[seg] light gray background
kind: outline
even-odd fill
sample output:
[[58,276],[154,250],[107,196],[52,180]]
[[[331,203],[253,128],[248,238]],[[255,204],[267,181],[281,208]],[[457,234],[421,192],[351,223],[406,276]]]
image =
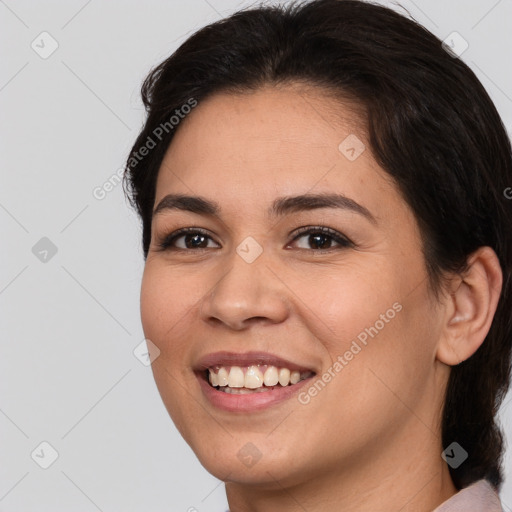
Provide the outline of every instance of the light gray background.
[[[139,317],[139,288],[143,265],[138,220],[125,202],[120,184],[99,201],[92,192],[120,169],[141,125],[144,114],[139,95],[140,84],[150,68],[166,57],[195,30],[253,2],[228,0],[142,1],[72,0],[68,1],[0,0],[0,42],[4,53],[0,70],[1,158],[0,221],[1,225],[0,304],[2,332],[0,418],[0,511],[121,511],[223,511],[226,504],[223,484],[205,471],[176,431],[160,399],[150,371],[132,352],[144,340]],[[470,45],[461,57],[474,69],[495,102],[509,131],[512,126],[512,0],[430,1],[401,2],[416,19],[443,39],[456,30]],[[512,450],[507,451],[507,480],[501,493],[505,511],[512,511]],[[58,250],[54,256],[49,252],[44,263],[31,250],[42,237],[48,237]],[[45,60],[31,48],[31,42],[49,50],[51,41],[38,36],[46,30],[60,46]],[[507,395],[501,414],[510,443],[512,436],[512,394]],[[46,440],[59,453],[56,461],[46,470],[36,464],[52,461],[50,449],[39,444]]]

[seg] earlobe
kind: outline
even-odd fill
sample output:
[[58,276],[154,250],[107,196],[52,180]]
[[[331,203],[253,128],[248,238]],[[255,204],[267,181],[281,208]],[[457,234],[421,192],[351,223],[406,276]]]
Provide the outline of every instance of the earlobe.
[[502,271],[496,253],[489,247],[481,247],[469,256],[467,269],[462,276],[452,280],[448,299],[445,306],[445,318],[436,353],[436,358],[447,365],[454,366],[471,357],[483,343],[492,323],[502,289]]

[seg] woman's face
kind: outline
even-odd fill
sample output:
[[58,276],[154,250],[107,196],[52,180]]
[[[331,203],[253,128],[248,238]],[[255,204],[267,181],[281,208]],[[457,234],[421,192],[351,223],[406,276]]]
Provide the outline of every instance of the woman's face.
[[[419,453],[439,444],[437,426],[447,369],[436,360],[440,313],[430,297],[417,224],[411,211],[386,173],[377,165],[368,146],[363,126],[353,110],[322,94],[320,89],[278,88],[267,87],[245,95],[218,94],[198,104],[179,127],[162,163],[157,184],[151,243],[144,272],[141,295],[141,312],[145,336],[161,350],[152,366],[156,383],[170,416],[205,468],[220,479],[271,486],[298,483],[312,476],[367,468],[369,464],[385,473],[407,464],[407,453]],[[206,380],[206,367],[212,367],[218,381],[231,384],[233,393],[213,388]],[[171,201],[170,194],[199,197],[218,208],[188,200]],[[294,384],[269,386],[279,379],[306,377],[309,370],[314,376]],[[260,386],[262,381],[270,385],[241,395],[237,386]],[[302,196],[332,195],[330,202],[324,199],[292,199]],[[168,237],[181,228],[194,228],[191,233]]]

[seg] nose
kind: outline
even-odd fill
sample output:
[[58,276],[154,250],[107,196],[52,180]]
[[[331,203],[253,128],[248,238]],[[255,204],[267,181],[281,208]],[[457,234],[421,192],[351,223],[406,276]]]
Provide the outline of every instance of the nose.
[[279,276],[279,272],[269,267],[263,254],[250,264],[233,251],[233,255],[219,267],[219,275],[214,277],[216,283],[210,293],[205,296],[201,304],[200,310],[203,321],[211,323],[221,323],[234,330],[244,330],[254,323],[265,322],[272,324],[283,322],[289,314],[289,302],[286,294],[287,288]]

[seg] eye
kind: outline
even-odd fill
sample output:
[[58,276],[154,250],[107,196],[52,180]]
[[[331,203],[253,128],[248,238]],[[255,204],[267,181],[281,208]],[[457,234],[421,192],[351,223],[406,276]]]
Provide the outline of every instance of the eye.
[[[164,237],[164,238],[158,245],[161,250],[173,250],[171,249],[179,250],[202,249],[212,248],[208,246],[208,241],[212,239],[206,231],[200,228],[183,228]],[[183,240],[179,243],[176,242],[181,239]]]
[[[354,243],[340,233],[330,228],[323,226],[301,228],[295,232],[292,243],[302,238],[305,238],[305,246],[298,248],[310,250],[325,250],[340,249],[354,246]],[[339,247],[332,247],[332,243],[333,241],[337,243]],[[288,244],[287,248],[291,246]]]

